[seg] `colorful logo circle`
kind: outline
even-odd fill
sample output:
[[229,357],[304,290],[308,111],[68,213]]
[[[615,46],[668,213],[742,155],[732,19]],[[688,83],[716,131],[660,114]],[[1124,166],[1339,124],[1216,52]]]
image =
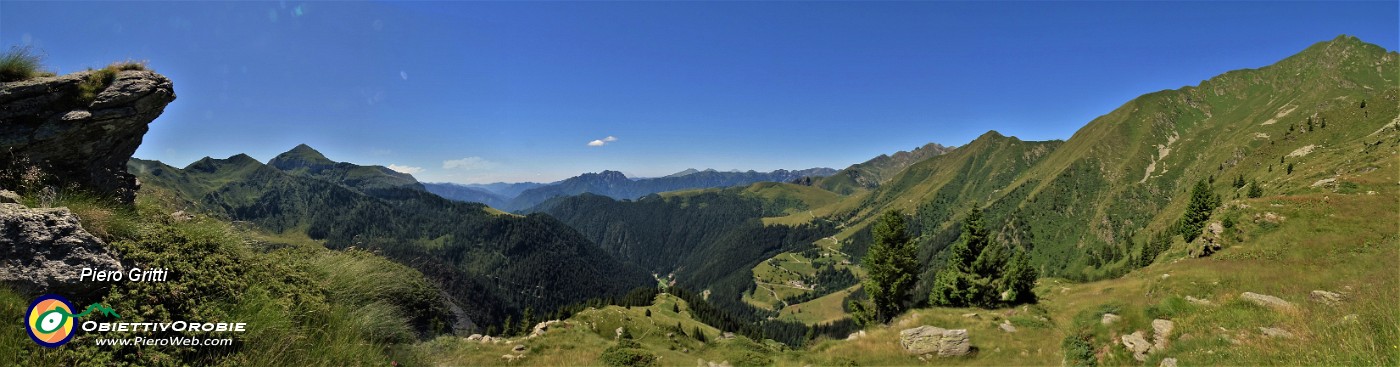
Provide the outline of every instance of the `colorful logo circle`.
[[48,294],[40,297],[32,303],[26,316],[27,328],[30,336],[36,343],[49,348],[55,348],[64,344],[72,339],[74,328],[73,308],[70,302],[62,296],[52,294]]

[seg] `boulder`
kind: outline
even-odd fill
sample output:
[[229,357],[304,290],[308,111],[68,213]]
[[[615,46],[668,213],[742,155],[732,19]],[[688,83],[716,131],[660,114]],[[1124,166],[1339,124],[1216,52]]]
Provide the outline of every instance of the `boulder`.
[[1151,349],[1152,345],[1144,337],[1142,331],[1138,331],[1131,334],[1121,336],[1121,341],[1127,350],[1133,353],[1135,359],[1140,362],[1146,362],[1147,354]]
[[1293,304],[1275,296],[1254,293],[1252,292],[1243,292],[1240,297],[1245,300],[1262,306],[1285,310],[1290,310],[1294,308]]
[[472,334],[466,338],[467,341],[474,342],[479,342],[484,337],[480,334]]
[[1310,298],[1314,301],[1330,305],[1336,305],[1341,303],[1342,299],[1342,295],[1338,293],[1321,290],[1313,290],[1310,295]]
[[527,348],[523,345],[514,345],[512,349],[513,352],[521,353],[525,352]]
[[22,199],[18,194],[12,191],[6,190],[0,190],[0,203],[20,203]]
[[1007,321],[999,325],[999,328],[1004,331],[1008,333],[1013,333],[1017,331],[1016,327],[1012,325]]
[[1177,360],[1174,358],[1163,358],[1159,364],[1159,367],[1177,367]]
[[1224,228],[1221,222],[1212,222],[1202,229],[1202,233],[1200,237],[1202,239],[1200,247],[1193,250],[1195,256],[1200,257],[1207,257],[1218,251],[1222,248],[1222,235],[1224,232]]
[[946,329],[930,326],[922,326],[915,328],[907,329],[900,332],[900,344],[908,353],[918,355],[936,353],[939,357],[960,356],[968,354],[971,348],[966,329]]
[[1163,319],[1156,319],[1152,321],[1152,326],[1154,331],[1153,342],[1153,350],[1158,351],[1167,349],[1168,339],[1174,328],[1174,324],[1172,321]]
[[547,332],[551,329],[561,324],[561,320],[550,320],[538,323],[532,328],[532,330],[529,336],[533,337],[545,334]]
[[864,330],[859,330],[861,331],[850,333],[846,339],[848,341],[852,341],[857,340],[866,336],[866,331]]
[[[45,77],[9,83],[0,83],[0,150],[10,154],[5,162],[0,164],[0,171],[18,172],[32,169],[41,174],[39,180],[42,185],[64,187],[73,186],[128,203],[132,202],[139,185],[134,176],[126,171],[126,165],[141,142],[150,124],[175,97],[171,81],[160,74],[144,70],[118,71],[111,81],[90,101],[81,99],[79,85],[96,72],[88,71],[53,77]],[[22,182],[20,177],[0,176],[0,186],[30,185],[34,182]]]
[[1285,331],[1285,329],[1275,328],[1263,328],[1263,326],[1260,326],[1259,331],[1269,338],[1294,339],[1294,333]]
[[105,243],[82,228],[78,217],[65,208],[30,209],[18,204],[6,203],[0,205],[0,280],[23,293],[60,293],[75,299],[88,299],[110,283],[89,281],[79,282],[83,267],[98,270],[122,271],[123,267]]
[[1102,315],[1101,322],[1102,325],[1111,325],[1121,320],[1122,318],[1121,316],[1111,313],[1106,313]]
[[1213,302],[1207,299],[1196,298],[1189,295],[1184,297],[1188,302],[1196,305],[1205,306],[1214,306]]
[[1280,328],[1268,327],[1260,327],[1259,329],[1264,336],[1276,338],[1292,339],[1295,337],[1294,334],[1286,330]]

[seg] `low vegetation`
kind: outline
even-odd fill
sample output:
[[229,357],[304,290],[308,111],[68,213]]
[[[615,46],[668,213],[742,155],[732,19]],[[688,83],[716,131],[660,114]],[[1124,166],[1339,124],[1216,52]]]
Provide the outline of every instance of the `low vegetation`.
[[14,47],[0,56],[0,82],[9,82],[20,81],[38,77],[51,76],[55,74],[43,70],[42,57],[34,52],[28,47]]

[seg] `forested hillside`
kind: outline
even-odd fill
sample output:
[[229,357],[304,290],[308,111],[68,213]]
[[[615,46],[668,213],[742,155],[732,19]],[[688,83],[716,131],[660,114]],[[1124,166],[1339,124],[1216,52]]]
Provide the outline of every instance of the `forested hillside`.
[[[224,159],[203,159],[181,170],[155,161],[132,160],[129,169],[148,185],[165,188],[178,194],[190,211],[207,213],[235,221],[247,221],[272,232],[304,234],[335,249],[356,248],[372,250],[422,271],[446,291],[477,325],[493,325],[531,309],[543,314],[590,298],[620,295],[634,287],[652,283],[644,272],[629,264],[618,261],[562,223],[543,215],[518,216],[490,214],[482,204],[452,202],[415,187],[391,188],[372,186],[373,197],[359,191],[365,182],[382,182],[374,178],[341,179],[342,175],[317,175],[296,170],[284,171],[242,155]],[[371,168],[338,163],[331,166],[345,168],[347,172],[380,172]]]

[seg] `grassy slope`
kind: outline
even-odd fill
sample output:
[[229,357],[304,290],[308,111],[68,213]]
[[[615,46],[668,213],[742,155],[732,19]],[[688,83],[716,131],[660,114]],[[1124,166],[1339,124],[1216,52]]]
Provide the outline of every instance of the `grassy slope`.
[[[171,221],[168,213],[180,206],[173,197],[148,186],[142,190],[134,209],[121,208],[80,196],[61,196],[58,205],[67,206],[82,219],[85,228],[107,240],[116,251],[139,266],[164,266],[176,274],[169,283],[116,283],[102,300],[73,300],[79,303],[99,301],[118,311],[126,322],[186,320],[217,320],[249,323],[247,333],[231,335],[235,340],[234,348],[202,348],[157,347],[139,348],[96,347],[94,338],[189,336],[184,334],[136,333],[79,333],[72,342],[58,349],[41,348],[30,341],[21,328],[5,328],[0,334],[0,360],[48,365],[73,365],[131,363],[138,365],[177,365],[191,363],[205,365],[356,365],[418,362],[406,346],[420,330],[410,325],[411,315],[436,312],[418,302],[436,303],[437,290],[418,272],[364,251],[332,251],[310,238],[276,235],[235,226],[206,217],[183,222]],[[0,315],[8,319],[21,319],[32,295],[20,294],[0,286]]]

